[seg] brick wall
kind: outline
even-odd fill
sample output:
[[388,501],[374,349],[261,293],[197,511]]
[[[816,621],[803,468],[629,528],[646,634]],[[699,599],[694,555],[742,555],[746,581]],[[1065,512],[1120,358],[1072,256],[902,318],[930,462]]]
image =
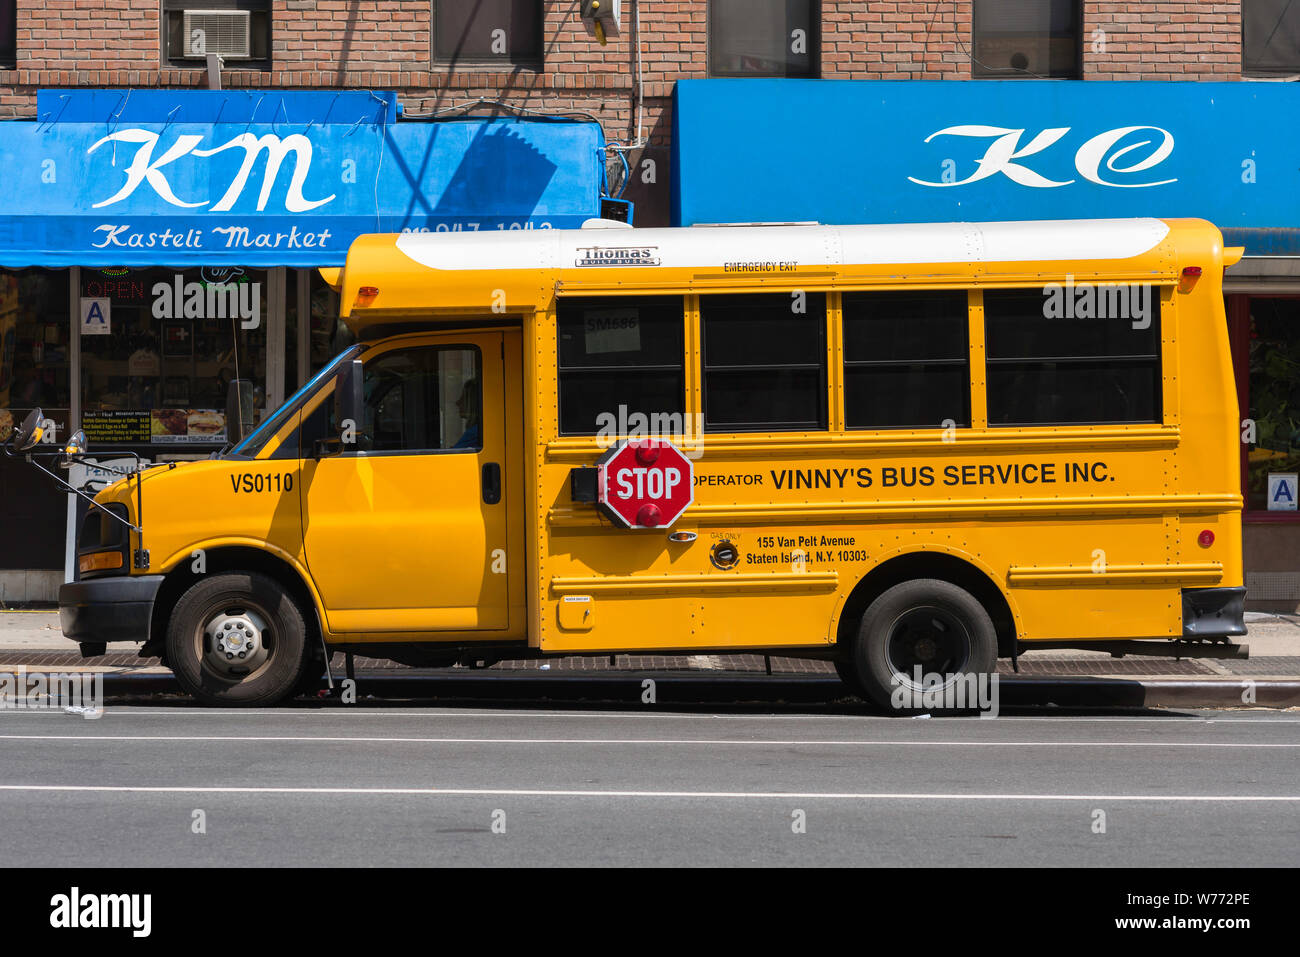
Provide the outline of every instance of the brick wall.
[[1158,80],[1162,79],[1227,80],[1241,78],[1241,34],[1240,3],[1190,2],[1121,3],[1107,2],[1085,2],[1084,9],[1083,77],[1092,80]]
[[[584,31],[572,0],[550,0],[544,5],[545,70],[431,62],[429,0],[275,0],[273,7],[273,62],[271,70],[227,69],[225,83],[232,87],[312,88],[346,86],[373,86],[451,97],[459,91],[539,98],[555,90],[600,99],[631,92],[635,69],[629,8],[623,32],[602,47]],[[205,83],[203,67],[166,68],[161,63],[160,17],[158,0],[18,0],[18,69],[0,71],[0,104],[29,105],[34,88],[61,84],[163,86],[201,86]],[[1165,3],[1084,2],[1084,76],[1090,79],[1158,79],[1180,74],[1210,79],[1235,77],[1240,65],[1240,3],[1187,2]],[[969,79],[972,0],[926,0],[922,2],[875,2],[871,0],[822,0],[822,75],[828,78]],[[647,96],[667,96],[675,79],[706,75],[706,0],[642,2],[642,75]]]
[[862,0],[824,0],[822,7],[822,76],[827,78],[876,79],[969,79],[969,55],[971,12],[971,0],[951,2],[866,2]]
[[[272,0],[272,69],[252,70],[228,65],[222,80],[230,88],[305,89],[353,87],[397,90],[409,114],[427,115],[483,98],[503,101],[516,109],[585,112],[600,120],[610,141],[631,142],[637,137],[636,58],[632,37],[632,0],[624,0],[624,29],[603,47],[585,31],[572,0],[546,0],[544,7],[544,69],[431,61],[431,0]],[[65,86],[204,87],[207,73],[201,65],[179,68],[162,64],[159,0],[18,0],[18,68],[0,71],[0,116],[31,116],[37,88]],[[1086,79],[1234,79],[1240,71],[1240,15],[1238,3],[1084,2],[1083,74]],[[874,0],[821,0],[821,61],[824,78],[969,80],[972,1],[878,2]],[[641,128],[657,165],[655,185],[632,179],[626,195],[638,203],[640,223],[667,221],[669,99],[675,79],[707,76],[707,0],[641,0]]]

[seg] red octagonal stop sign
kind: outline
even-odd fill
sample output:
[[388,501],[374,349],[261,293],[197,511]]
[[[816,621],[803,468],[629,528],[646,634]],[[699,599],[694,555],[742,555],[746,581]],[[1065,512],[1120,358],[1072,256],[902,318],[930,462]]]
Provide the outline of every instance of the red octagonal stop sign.
[[597,463],[597,500],[601,510],[617,523],[627,528],[656,528],[672,526],[693,500],[693,468],[691,460],[670,442],[643,439],[627,441],[609,450]]

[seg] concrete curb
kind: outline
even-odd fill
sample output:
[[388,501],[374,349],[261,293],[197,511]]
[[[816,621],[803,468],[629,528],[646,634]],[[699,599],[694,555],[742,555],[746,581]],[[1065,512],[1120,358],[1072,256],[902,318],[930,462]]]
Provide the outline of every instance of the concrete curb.
[[[635,672],[567,674],[547,673],[453,672],[412,669],[406,672],[358,671],[359,697],[484,701],[526,699],[541,701],[599,701],[640,705],[646,679],[655,681],[655,703],[703,704],[748,702],[827,703],[853,696],[835,677],[724,672]],[[1300,678],[1245,677],[1229,679],[1121,678],[1110,676],[1012,676],[999,677],[1000,706],[1137,709],[1156,708],[1300,707]],[[146,672],[104,671],[104,695],[111,697],[182,694],[172,675],[152,668]],[[53,667],[27,667],[26,674],[78,671]]]

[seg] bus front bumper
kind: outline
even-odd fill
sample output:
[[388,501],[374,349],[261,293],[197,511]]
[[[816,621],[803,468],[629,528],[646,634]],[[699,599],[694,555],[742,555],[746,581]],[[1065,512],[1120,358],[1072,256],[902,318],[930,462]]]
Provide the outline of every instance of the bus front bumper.
[[1182,590],[1183,638],[1217,638],[1247,635],[1244,619],[1244,605],[1246,589],[1242,587],[1219,587],[1215,588],[1186,588]]
[[160,575],[145,576],[119,576],[64,583],[59,590],[60,623],[64,636],[82,644],[99,645],[115,641],[145,642],[149,638],[150,626],[155,598],[164,577]]

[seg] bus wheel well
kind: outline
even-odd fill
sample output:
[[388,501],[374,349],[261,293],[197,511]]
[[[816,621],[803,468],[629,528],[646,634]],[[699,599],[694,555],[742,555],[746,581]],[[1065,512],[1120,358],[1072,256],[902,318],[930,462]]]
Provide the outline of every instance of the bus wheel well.
[[194,571],[195,559],[182,560],[165,578],[155,598],[148,641],[140,650],[141,657],[161,656],[164,651],[168,621],[172,610],[181,596],[196,582],[205,576],[228,571],[256,571],[276,579],[298,603],[308,630],[308,648],[318,653],[321,646],[321,631],[315,604],[307,587],[298,573],[290,564],[267,552],[252,547],[231,546],[204,550],[202,573]]
[[936,579],[948,582],[966,590],[982,604],[992,620],[997,634],[999,657],[1010,657],[1013,652],[1015,637],[1014,620],[1008,602],[996,583],[977,567],[958,557],[938,552],[916,552],[896,557],[877,566],[860,581],[846,600],[838,625],[837,646],[846,654],[856,636],[862,616],[873,601],[891,587],[906,581],[917,579]]

